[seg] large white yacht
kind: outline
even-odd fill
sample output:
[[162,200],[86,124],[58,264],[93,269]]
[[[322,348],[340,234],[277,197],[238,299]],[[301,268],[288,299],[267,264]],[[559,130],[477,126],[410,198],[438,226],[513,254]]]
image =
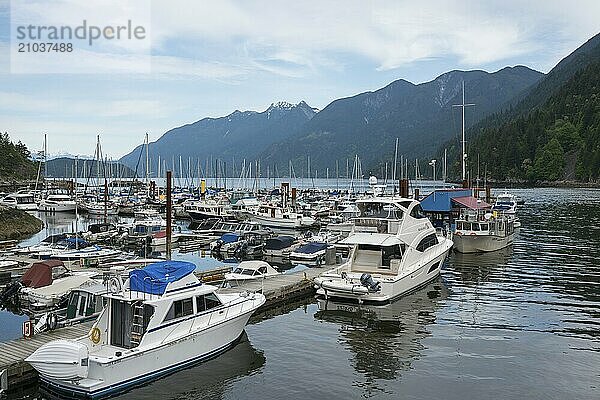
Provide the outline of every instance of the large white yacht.
[[6,196],[0,200],[0,205],[2,205],[21,210],[28,211],[33,211],[37,210],[38,206],[34,198],[34,194],[26,191],[18,191],[20,192],[13,193]]
[[361,211],[361,215],[353,220],[354,228],[350,236],[340,242],[352,246],[347,262],[314,278],[317,294],[326,298],[342,298],[361,302],[382,303],[389,302],[416,289],[430,281],[439,275],[442,265],[453,243],[449,238],[438,236],[433,226],[423,213],[419,201],[405,198],[377,198],[357,200],[357,205]]
[[106,296],[108,302],[87,336],[74,340],[57,340],[43,345],[25,360],[40,373],[42,384],[50,386],[52,390],[70,394],[95,398],[109,396],[124,390],[216,356],[234,346],[243,333],[246,324],[252,313],[265,303],[265,297],[258,293],[215,293],[216,287],[201,283],[194,274],[195,264],[178,261],[163,261],[130,272],[127,280],[123,283],[115,276],[109,283],[111,294]]
[[75,212],[76,208],[76,203],[69,195],[63,194],[49,194],[48,196],[41,200],[38,206],[38,210],[41,212],[48,212],[52,213],[57,212]]

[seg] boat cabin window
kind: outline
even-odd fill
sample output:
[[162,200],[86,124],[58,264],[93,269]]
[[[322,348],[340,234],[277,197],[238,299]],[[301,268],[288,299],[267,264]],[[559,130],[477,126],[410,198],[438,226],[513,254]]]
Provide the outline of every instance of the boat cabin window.
[[232,272],[236,274],[240,274],[242,273],[242,269],[241,268],[237,268]]
[[244,275],[247,275],[252,276],[254,274],[254,270],[248,269],[243,269],[241,273]]
[[168,321],[174,319],[186,316],[193,314],[193,301],[191,297],[186,299],[178,300],[173,302],[164,320],[164,321]]
[[401,259],[402,257],[402,248],[398,245],[394,245],[392,246],[388,246],[382,247],[382,266],[385,267],[390,268],[390,261],[393,259]]
[[196,297],[196,305],[197,309],[196,312],[201,312],[212,309],[221,305],[220,301],[214,293],[211,294],[199,296]]
[[381,251],[381,247],[377,245],[361,244],[359,244],[358,247],[359,250],[377,251]]
[[481,225],[480,223],[481,231],[488,231],[489,229],[489,224],[487,223],[482,223]]
[[426,218],[426,216],[424,213],[420,204],[418,204],[414,206],[410,213],[410,215],[414,218],[419,219]]
[[259,268],[258,271],[259,274],[266,274],[267,272],[267,267],[265,266],[263,266]]
[[472,228],[471,230],[475,231],[479,231],[480,229],[479,224],[477,223],[472,223],[471,226],[472,224]]
[[436,235],[434,234],[430,234],[422,239],[416,248],[418,251],[423,252],[427,249],[438,244],[438,240]]
[[361,217],[377,218],[386,219],[402,219],[403,215],[403,211],[390,204],[372,203],[362,203],[358,205],[361,212]]

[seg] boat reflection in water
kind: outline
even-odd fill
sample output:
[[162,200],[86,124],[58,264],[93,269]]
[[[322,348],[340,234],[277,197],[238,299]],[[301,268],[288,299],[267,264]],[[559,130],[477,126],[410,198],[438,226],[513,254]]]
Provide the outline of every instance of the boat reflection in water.
[[382,306],[340,302],[322,299],[318,300],[319,311],[314,315],[317,320],[340,324],[340,343],[349,349],[353,354],[351,361],[356,372],[364,375],[367,382],[360,384],[367,392],[366,396],[381,390],[376,380],[395,380],[405,371],[409,369],[413,361],[419,358],[424,347],[421,341],[431,335],[426,326],[435,323],[437,310],[448,296],[448,291],[441,279],[439,278],[412,294],[408,295],[395,302]]
[[[236,380],[242,377],[254,374],[262,369],[266,360],[263,352],[254,348],[244,332],[239,342],[235,347],[216,358],[188,369],[182,370],[146,385],[129,391],[115,398],[119,400],[135,399],[139,400],[170,399],[220,399],[224,397],[228,383]],[[41,386],[40,391],[43,399],[64,399],[50,393]]]
[[513,247],[511,246],[493,252],[483,253],[472,253],[468,254],[455,252],[451,256],[452,269],[460,276],[462,283],[469,285],[487,282],[492,274],[496,271],[506,267],[513,257]]

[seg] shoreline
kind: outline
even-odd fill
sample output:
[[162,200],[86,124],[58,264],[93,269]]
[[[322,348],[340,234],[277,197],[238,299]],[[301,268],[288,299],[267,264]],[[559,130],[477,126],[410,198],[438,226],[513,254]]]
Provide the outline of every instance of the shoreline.
[[[569,181],[544,181],[533,183],[526,181],[498,181],[488,180],[487,183],[492,189],[512,189],[535,188],[579,188],[584,189],[589,188],[600,189],[600,182],[591,182]],[[460,182],[449,181],[446,183],[450,183],[460,185]]]
[[0,230],[0,240],[23,240],[37,233],[43,229],[43,222],[37,218],[24,211],[6,207],[0,207],[0,226],[2,227]]

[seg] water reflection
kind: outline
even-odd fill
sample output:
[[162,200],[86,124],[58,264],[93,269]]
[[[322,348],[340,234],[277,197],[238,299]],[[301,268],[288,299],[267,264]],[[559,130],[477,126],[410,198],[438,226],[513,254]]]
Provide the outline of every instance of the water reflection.
[[366,378],[366,383],[355,383],[363,388],[368,397],[381,389],[376,380],[394,380],[401,376],[401,372],[410,369],[412,362],[420,357],[424,346],[421,341],[431,334],[426,327],[436,322],[436,312],[448,295],[448,291],[442,280],[439,279],[416,292],[393,303],[383,306],[349,304],[330,300],[318,300],[319,311],[314,315],[317,320],[338,324],[340,335],[339,341],[353,353],[352,365],[355,370]]
[[507,264],[513,255],[513,247],[512,245],[497,251],[484,253],[472,253],[468,254],[456,252],[451,253],[449,260],[449,264],[451,264],[454,272],[460,275],[462,282],[467,285],[482,283],[488,281],[492,273],[496,270]]
[[[252,375],[258,373],[264,365],[266,360],[263,352],[254,348],[245,333],[244,333],[239,343],[232,349],[214,359],[198,365],[175,373],[141,387],[133,389],[115,398],[121,400],[134,399],[138,400],[173,399],[222,399],[227,390],[228,385],[241,377]],[[42,392],[44,399],[54,399],[54,397]]]

